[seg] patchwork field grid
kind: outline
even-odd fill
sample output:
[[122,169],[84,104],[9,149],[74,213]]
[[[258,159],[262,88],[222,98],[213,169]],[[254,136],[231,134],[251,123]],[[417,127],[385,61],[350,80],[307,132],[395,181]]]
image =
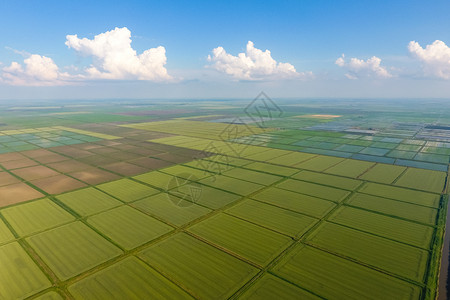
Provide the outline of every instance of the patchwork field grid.
[[259,123],[245,114],[246,101],[193,101],[186,110],[186,102],[142,101],[137,106],[105,102],[95,106],[53,106],[28,108],[26,118],[16,104],[2,107],[0,134],[0,299],[347,299],[435,299],[440,281],[441,264],[447,218],[450,147],[450,107],[442,110],[444,103],[426,106],[426,117],[412,107],[389,106],[390,114],[369,102],[357,102],[358,110],[311,101],[279,102],[284,114]]

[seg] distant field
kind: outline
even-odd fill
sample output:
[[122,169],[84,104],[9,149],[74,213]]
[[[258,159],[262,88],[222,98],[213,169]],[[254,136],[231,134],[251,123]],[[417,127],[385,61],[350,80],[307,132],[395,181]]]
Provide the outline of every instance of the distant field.
[[0,184],[0,299],[263,299],[435,299],[436,294],[448,200],[447,182],[450,151],[449,111],[430,104],[426,116],[407,105],[384,110],[370,102],[355,102],[360,109],[349,109],[341,102],[323,104],[305,100],[297,103],[281,102],[284,116],[262,121],[244,114],[245,102],[237,101],[156,103],[143,101],[139,106],[102,103],[86,107],[48,105],[28,107],[4,106],[0,118]]

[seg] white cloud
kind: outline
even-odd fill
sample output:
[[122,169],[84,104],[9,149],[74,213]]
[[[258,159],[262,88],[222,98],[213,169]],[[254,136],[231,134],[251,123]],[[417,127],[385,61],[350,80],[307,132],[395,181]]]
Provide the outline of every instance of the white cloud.
[[69,78],[68,74],[59,71],[58,67],[51,58],[35,54],[30,54],[24,61],[24,66],[17,62],[13,62],[8,66],[2,68],[3,72],[0,77],[0,81],[10,85],[31,86],[42,86],[63,85],[68,83],[65,80]]
[[164,66],[166,62],[165,48],[161,46],[149,49],[138,55],[136,51],[131,46],[131,32],[127,27],[117,28],[107,32],[96,35],[93,39],[79,38],[75,35],[67,35],[65,44],[79,53],[84,56],[91,56],[93,59],[93,63],[90,67],[85,69],[86,74],[86,78],[97,79],[133,79],[142,80],[163,81],[172,79]]
[[443,41],[437,40],[432,43],[424,48],[421,47],[419,43],[415,41],[411,41],[408,46],[408,50],[414,57],[422,62],[425,75],[430,76],[446,79],[450,79],[450,49]]
[[[212,63],[211,67],[232,77],[239,80],[256,80],[279,79],[284,79],[305,77],[307,74],[297,72],[294,66],[288,63],[283,63],[275,61],[271,56],[271,52],[268,50],[263,51],[254,47],[253,42],[248,41],[246,48],[246,53],[240,53],[236,56],[227,53],[223,47],[217,47],[212,50],[212,56],[208,54],[208,61]],[[310,71],[308,75],[311,75]]]
[[366,77],[389,78],[393,76],[386,69],[386,68],[381,66],[381,59],[375,56],[372,57],[366,60],[355,58],[351,58],[348,62],[345,60],[345,56],[344,54],[336,60],[335,64],[346,69],[348,73],[344,75],[350,79],[357,79],[362,77]]

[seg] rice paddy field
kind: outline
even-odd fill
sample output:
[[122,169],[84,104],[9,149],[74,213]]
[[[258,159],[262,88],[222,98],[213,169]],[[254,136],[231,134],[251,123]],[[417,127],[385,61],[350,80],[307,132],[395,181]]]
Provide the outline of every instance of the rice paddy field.
[[446,230],[450,149],[450,103],[430,99],[424,107],[418,100],[398,101],[376,100],[281,100],[276,102],[280,113],[255,116],[246,109],[251,101],[224,100],[210,101],[119,101],[58,102],[2,104],[0,111],[0,299],[446,299],[449,236]]

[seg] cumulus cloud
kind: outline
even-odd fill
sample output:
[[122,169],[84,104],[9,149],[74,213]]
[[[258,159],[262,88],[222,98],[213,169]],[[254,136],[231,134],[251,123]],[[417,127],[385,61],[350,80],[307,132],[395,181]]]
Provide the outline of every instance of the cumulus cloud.
[[13,62],[8,66],[2,68],[3,72],[0,77],[0,81],[10,85],[33,86],[43,86],[62,85],[67,84],[66,80],[71,76],[64,72],[60,72],[58,67],[52,59],[48,57],[35,54],[31,54],[25,59],[23,65],[17,62]]
[[89,56],[93,58],[93,64],[89,67],[85,69],[86,74],[86,78],[97,79],[130,79],[158,81],[163,81],[172,79],[164,66],[167,60],[165,52],[165,48],[161,46],[149,49],[138,55],[136,51],[131,46],[131,33],[129,29],[125,27],[116,29],[96,35],[93,39],[82,38],[81,40],[77,35],[67,35],[65,44],[83,56]]
[[335,64],[346,69],[348,73],[344,75],[350,79],[357,79],[362,77],[366,77],[389,78],[393,75],[389,73],[386,68],[381,66],[381,59],[375,56],[372,57],[366,60],[355,58],[351,58],[348,62],[345,60],[345,56],[344,54],[336,60]]
[[212,55],[208,55],[208,61],[212,63],[211,67],[236,79],[242,80],[286,79],[304,77],[312,73],[298,73],[292,64],[278,62],[273,59],[269,50],[263,51],[254,47],[254,42],[248,41],[246,48],[246,53],[240,53],[236,56],[227,53],[223,47],[217,47],[212,50]]
[[419,43],[415,41],[411,41],[408,46],[408,49],[412,56],[422,62],[423,70],[426,76],[431,76],[446,79],[450,79],[450,49],[443,41],[437,40],[432,43],[424,48],[421,47]]

